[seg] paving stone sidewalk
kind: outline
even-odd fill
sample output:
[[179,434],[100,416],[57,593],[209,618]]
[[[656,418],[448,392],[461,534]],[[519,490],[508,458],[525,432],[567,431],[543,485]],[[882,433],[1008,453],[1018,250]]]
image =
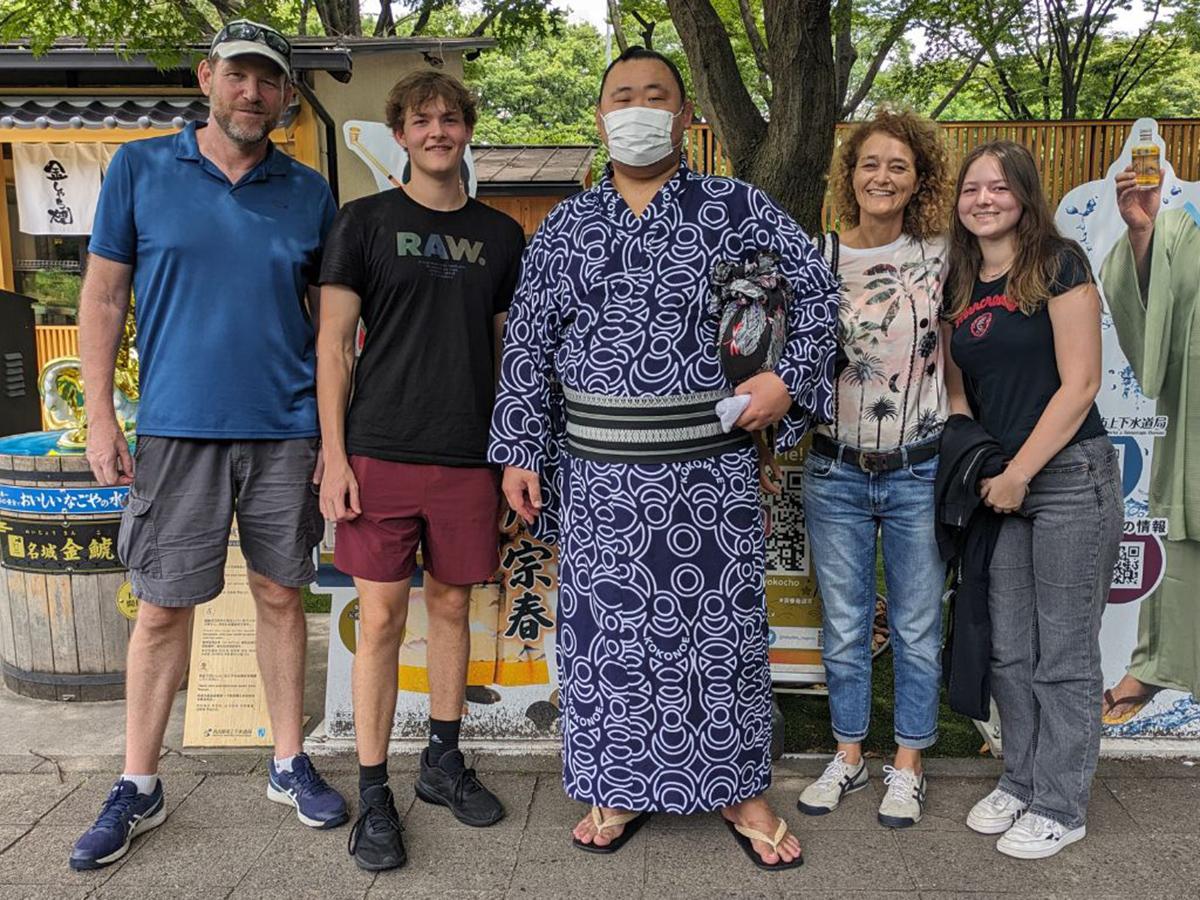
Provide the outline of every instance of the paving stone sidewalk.
[[[1103,760],[1094,789],[1086,840],[1050,860],[1023,863],[996,853],[992,839],[970,833],[962,823],[968,807],[993,787],[999,764],[991,760],[930,760],[928,812],[919,826],[902,831],[883,829],[874,819],[883,788],[878,764],[873,765],[871,787],[853,796],[833,815],[809,819],[794,809],[798,792],[820,772],[820,759],[785,760],[777,765],[771,799],[795,827],[805,849],[806,865],[787,873],[760,873],[745,859],[715,815],[658,816],[618,854],[610,858],[578,852],[567,834],[584,810],[561,792],[557,757],[477,755],[475,766],[506,803],[508,817],[490,829],[470,829],[455,822],[445,810],[416,801],[411,788],[415,760],[392,759],[393,784],[404,819],[410,863],[401,870],[374,875],[358,871],[345,851],[349,825],[325,833],[302,827],[289,809],[266,800],[263,753],[182,754],[169,752],[161,764],[170,816],[164,826],[137,840],[127,858],[97,873],[75,873],[66,866],[70,846],[95,815],[120,762],[117,758],[73,756],[50,761],[32,754],[0,756],[0,900],[44,898],[421,898],[709,898],[725,897],[882,898],[948,897],[1175,898],[1200,895],[1200,769],[1178,761]],[[348,796],[354,792],[357,771],[351,755],[318,757],[319,768]]]

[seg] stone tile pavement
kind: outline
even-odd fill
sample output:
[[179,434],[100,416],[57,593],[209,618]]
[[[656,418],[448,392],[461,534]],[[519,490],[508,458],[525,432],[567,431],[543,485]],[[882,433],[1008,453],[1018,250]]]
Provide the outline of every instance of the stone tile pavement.
[[[477,830],[457,824],[445,810],[416,801],[411,788],[415,759],[392,758],[393,783],[405,824],[410,863],[402,870],[374,875],[358,871],[345,852],[349,826],[323,833],[302,827],[288,809],[265,798],[265,754],[244,752],[196,754],[167,753],[162,763],[170,815],[164,826],[137,840],[127,858],[97,873],[72,873],[66,862],[71,844],[96,813],[120,761],[110,756],[47,758],[31,754],[0,755],[0,900],[44,898],[416,898],[714,898],[735,897],[872,898],[1031,897],[1046,898],[1175,898],[1200,896],[1200,769],[1178,761],[1103,760],[1096,783],[1087,839],[1049,860],[1025,863],[996,854],[991,839],[971,833],[961,824],[969,805],[993,787],[999,764],[990,760],[930,760],[929,807],[920,826],[900,832],[883,829],[873,819],[884,786],[876,763],[870,788],[852,796],[836,814],[811,820],[795,811],[796,794],[820,771],[820,759],[785,759],[778,764],[771,794],[777,808],[794,824],[805,848],[806,865],[790,873],[760,873],[745,859],[715,815],[659,816],[611,859],[578,852],[569,843],[568,831],[584,810],[561,793],[557,757],[479,755],[475,766],[505,802],[509,816],[494,828]],[[356,777],[353,757],[343,754],[318,758],[318,765],[338,788],[353,795]]]

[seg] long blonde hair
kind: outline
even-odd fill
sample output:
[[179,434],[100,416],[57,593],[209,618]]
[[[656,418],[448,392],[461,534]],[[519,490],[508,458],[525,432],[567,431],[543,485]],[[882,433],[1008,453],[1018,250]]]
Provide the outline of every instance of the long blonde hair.
[[969,306],[982,261],[978,240],[962,223],[957,212],[957,201],[970,166],[983,156],[990,156],[998,162],[1010,192],[1020,205],[1022,212],[1016,227],[1016,253],[1008,277],[1006,291],[1026,316],[1037,313],[1050,297],[1050,287],[1058,273],[1063,252],[1074,255],[1090,275],[1088,260],[1077,244],[1062,237],[1056,227],[1043,190],[1034,158],[1027,148],[1013,141],[999,140],[983,144],[973,149],[962,162],[955,187],[955,206],[950,218],[948,255],[949,261],[944,293],[946,319],[953,320]]

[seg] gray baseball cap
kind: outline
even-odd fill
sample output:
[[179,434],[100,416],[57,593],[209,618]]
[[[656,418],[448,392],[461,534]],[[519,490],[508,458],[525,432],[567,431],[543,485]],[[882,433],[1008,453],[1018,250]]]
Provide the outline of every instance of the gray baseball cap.
[[209,56],[225,59],[241,55],[256,55],[264,57],[272,61],[286,74],[290,75],[291,44],[282,34],[269,26],[243,19],[232,21],[224,25],[214,38],[210,46]]

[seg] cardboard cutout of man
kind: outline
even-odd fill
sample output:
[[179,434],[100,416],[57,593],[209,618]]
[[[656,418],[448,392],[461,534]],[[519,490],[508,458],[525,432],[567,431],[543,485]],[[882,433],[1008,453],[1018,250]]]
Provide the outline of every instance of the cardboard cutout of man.
[[1160,689],[1175,689],[1200,694],[1200,604],[1195,591],[1200,578],[1200,440],[1200,327],[1200,212],[1191,202],[1178,209],[1162,209],[1162,181],[1150,188],[1138,187],[1132,165],[1116,176],[1117,205],[1127,229],[1107,255],[1099,273],[1120,343],[1145,396],[1156,400],[1156,414],[1167,417],[1167,430],[1154,446],[1149,493],[1150,516],[1168,519],[1166,573],[1159,588],[1141,602],[1137,642],[1125,677],[1105,695],[1105,724],[1119,724],[1133,718]]

